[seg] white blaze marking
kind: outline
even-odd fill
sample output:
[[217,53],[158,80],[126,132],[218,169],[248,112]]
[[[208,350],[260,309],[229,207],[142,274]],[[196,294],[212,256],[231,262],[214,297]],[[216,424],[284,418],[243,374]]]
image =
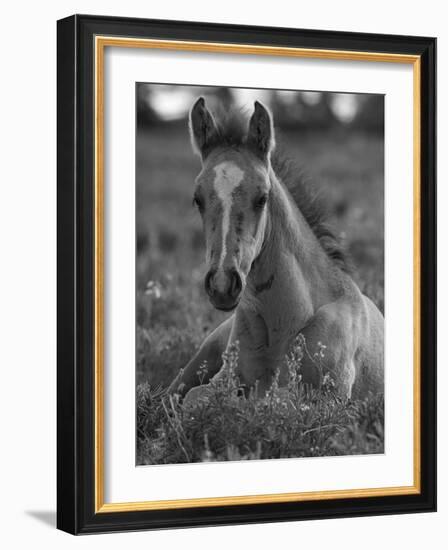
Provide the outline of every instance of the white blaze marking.
[[232,195],[235,190],[242,182],[244,175],[244,171],[240,169],[237,165],[229,161],[218,164],[214,169],[216,176],[214,182],[214,188],[217,195],[221,202],[223,211],[222,222],[222,248],[218,267],[222,267],[227,251],[226,241],[230,222],[230,214],[232,203]]

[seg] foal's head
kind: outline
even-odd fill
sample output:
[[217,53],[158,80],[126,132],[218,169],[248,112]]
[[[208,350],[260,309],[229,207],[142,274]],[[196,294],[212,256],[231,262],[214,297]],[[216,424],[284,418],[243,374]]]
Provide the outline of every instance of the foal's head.
[[252,264],[260,252],[263,243],[267,217],[267,207],[270,191],[270,154],[274,146],[274,136],[271,116],[266,108],[257,101],[249,122],[246,134],[242,139],[232,141],[207,108],[203,98],[198,98],[190,113],[190,129],[193,146],[202,159],[202,169],[196,180],[194,200],[202,218],[206,242],[206,258],[208,270],[205,280],[205,288],[213,305],[218,309],[230,311],[237,306]]

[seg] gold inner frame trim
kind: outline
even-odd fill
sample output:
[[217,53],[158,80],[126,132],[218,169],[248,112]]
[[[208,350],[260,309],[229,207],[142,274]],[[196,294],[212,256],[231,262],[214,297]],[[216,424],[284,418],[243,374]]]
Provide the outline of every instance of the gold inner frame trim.
[[[102,513],[189,508],[198,507],[309,501],[369,497],[419,494],[421,490],[421,476],[420,373],[421,363],[420,340],[420,281],[421,259],[420,229],[421,179],[420,171],[421,137],[420,123],[421,117],[421,61],[420,56],[415,55],[300,48],[205,42],[130,38],[107,36],[96,36],[94,46],[95,66],[95,261],[94,291],[95,295],[94,381],[95,411],[94,431],[95,465],[94,472],[95,480],[94,513]],[[363,61],[413,64],[413,198],[414,202],[413,221],[414,258],[413,273],[414,323],[413,386],[413,458],[414,462],[413,485],[407,486],[252,495],[134,502],[105,503],[104,498],[104,55],[106,47],[139,48],[200,52],[293,57],[338,60]]]

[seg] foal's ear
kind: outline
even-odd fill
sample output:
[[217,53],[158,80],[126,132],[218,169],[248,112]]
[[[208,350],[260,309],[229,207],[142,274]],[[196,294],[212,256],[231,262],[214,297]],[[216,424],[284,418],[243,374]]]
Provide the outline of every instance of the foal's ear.
[[217,127],[213,117],[205,105],[205,101],[203,97],[200,97],[193,106],[190,113],[189,123],[191,140],[194,150],[204,159],[210,151],[214,141],[215,141],[218,133]]
[[249,122],[249,127],[247,139],[247,146],[263,160],[267,160],[271,152],[275,146],[274,132],[272,118],[271,114],[265,106],[259,102],[255,101],[254,107],[254,112]]

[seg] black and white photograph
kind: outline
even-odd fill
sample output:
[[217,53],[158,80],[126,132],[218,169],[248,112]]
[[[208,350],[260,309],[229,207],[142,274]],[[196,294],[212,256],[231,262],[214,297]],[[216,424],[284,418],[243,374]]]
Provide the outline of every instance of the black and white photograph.
[[4,137],[1,186],[2,268],[1,416],[2,420],[1,537],[5,549],[110,550],[141,546],[159,550],[271,550],[283,544],[321,550],[441,549],[448,523],[448,440],[446,435],[448,368],[437,369],[437,356],[445,360],[444,337],[448,330],[448,254],[444,236],[448,234],[448,185],[436,185],[448,180],[448,132],[443,130],[448,92],[448,32],[442,3],[403,4],[382,0],[365,6],[354,0],[293,3],[287,0],[265,3],[167,0],[159,3],[92,0],[38,3],[25,0],[3,6],[1,124]]
[[374,94],[136,83],[136,267],[136,465],[142,465],[384,454],[384,95]]

